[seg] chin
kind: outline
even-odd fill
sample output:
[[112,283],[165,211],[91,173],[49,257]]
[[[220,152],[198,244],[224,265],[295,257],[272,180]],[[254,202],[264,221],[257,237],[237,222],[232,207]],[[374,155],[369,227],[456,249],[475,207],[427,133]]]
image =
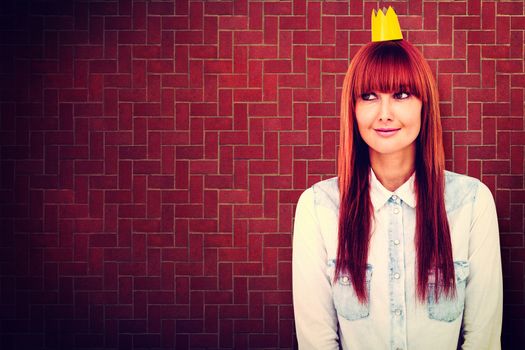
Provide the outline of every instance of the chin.
[[[398,154],[404,152],[406,152],[408,156],[409,155],[414,154],[415,150],[415,145],[416,144],[408,144],[404,145],[379,145],[369,146],[369,150],[374,153],[378,155],[389,155]],[[414,145],[412,148],[410,145]]]

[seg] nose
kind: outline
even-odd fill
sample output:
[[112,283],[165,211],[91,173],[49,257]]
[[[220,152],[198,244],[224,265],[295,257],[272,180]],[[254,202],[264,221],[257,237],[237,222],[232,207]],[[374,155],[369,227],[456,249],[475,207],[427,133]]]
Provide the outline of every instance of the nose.
[[391,100],[389,94],[380,94],[380,103],[379,120],[382,121],[392,121]]

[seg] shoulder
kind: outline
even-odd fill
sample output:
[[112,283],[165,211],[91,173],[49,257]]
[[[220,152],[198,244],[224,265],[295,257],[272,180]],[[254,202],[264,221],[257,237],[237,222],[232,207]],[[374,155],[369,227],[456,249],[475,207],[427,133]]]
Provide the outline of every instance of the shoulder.
[[299,199],[299,205],[303,202],[308,202],[312,203],[316,207],[327,207],[331,209],[339,209],[339,196],[338,177],[333,177],[316,183],[312,186],[304,191],[301,195]]
[[484,201],[492,197],[491,193],[487,186],[478,179],[469,176],[456,173],[449,171],[445,171],[445,203],[447,212],[450,212],[465,205],[474,204],[480,200]]

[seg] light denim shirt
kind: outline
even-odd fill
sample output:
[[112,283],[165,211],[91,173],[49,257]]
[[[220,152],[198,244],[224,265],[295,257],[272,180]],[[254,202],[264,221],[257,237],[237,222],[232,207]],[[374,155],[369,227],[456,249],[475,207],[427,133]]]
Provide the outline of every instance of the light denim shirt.
[[299,199],[296,211],[293,241],[293,297],[296,331],[300,349],[373,349],[426,349],[457,349],[460,332],[463,336],[461,349],[499,349],[502,319],[502,279],[498,225],[495,205],[490,191],[480,180],[446,171],[445,201],[451,236],[456,277],[456,298],[448,299],[444,297],[434,300],[434,278],[429,275],[429,291],[426,303],[419,302],[416,297],[415,272],[416,255],[414,242],[416,207],[413,176],[394,192],[386,190],[371,171],[371,196],[374,212],[366,278],[366,285],[369,294],[368,303],[359,304],[348,276],[333,281],[338,238],[339,194],[337,178],[321,181],[305,191]]

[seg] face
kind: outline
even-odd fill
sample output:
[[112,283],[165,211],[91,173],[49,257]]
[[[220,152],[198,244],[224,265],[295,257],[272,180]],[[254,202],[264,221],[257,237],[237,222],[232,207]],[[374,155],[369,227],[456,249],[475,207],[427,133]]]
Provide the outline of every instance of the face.
[[415,157],[415,141],[420,131],[421,125],[421,117],[422,103],[420,99],[413,95],[407,92],[395,92],[389,93],[371,92],[361,95],[356,101],[355,111],[359,131],[361,136],[369,147],[370,157],[387,156]]

